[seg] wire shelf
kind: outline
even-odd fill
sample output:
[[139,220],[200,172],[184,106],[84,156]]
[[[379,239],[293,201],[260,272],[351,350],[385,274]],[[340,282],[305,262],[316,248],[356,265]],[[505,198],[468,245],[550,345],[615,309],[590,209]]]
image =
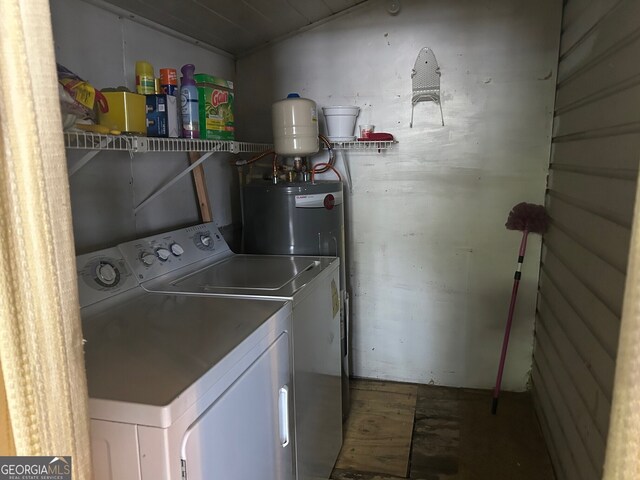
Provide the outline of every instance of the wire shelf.
[[[65,148],[91,150],[126,151],[133,153],[156,152],[219,152],[242,153],[257,153],[273,149],[273,144],[263,143],[176,138],[164,138],[121,135],[106,135],[88,132],[64,132]],[[393,146],[398,141],[349,141],[347,142],[331,142],[332,148],[338,150],[385,150]]]
[[338,150],[386,150],[398,142],[395,141],[351,141],[347,142],[332,142],[331,145],[333,149]]
[[101,150],[124,151],[135,151],[138,137],[128,136],[121,136],[107,135],[84,132],[64,132],[65,147],[72,149]]
[[266,151],[273,148],[272,144],[229,141],[175,138],[165,138],[119,135],[105,135],[87,132],[64,132],[65,147],[72,149],[119,151],[128,151],[132,153],[157,152],[216,152],[249,153]]
[[257,153],[273,149],[273,144],[259,143],[239,142],[235,142],[238,148],[238,153]]
[[140,137],[139,140],[143,144],[139,146],[142,150],[146,144],[146,151],[153,152],[192,152],[190,151],[201,152],[209,151],[218,152],[228,152],[233,151],[233,142],[229,141],[204,140],[196,139],[174,138],[164,138]]

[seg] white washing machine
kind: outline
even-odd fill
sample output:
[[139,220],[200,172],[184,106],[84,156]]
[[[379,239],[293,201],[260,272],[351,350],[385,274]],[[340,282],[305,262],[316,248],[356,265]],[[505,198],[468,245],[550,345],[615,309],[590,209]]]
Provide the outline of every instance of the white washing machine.
[[294,455],[293,408],[290,399],[292,381],[290,345],[291,303],[223,298],[151,294],[142,289],[117,249],[109,249],[77,258],[88,384],[94,478],[98,480],[172,480],[249,479],[292,480],[295,476]]
[[119,245],[121,252],[146,291],[189,296],[224,297],[284,301],[292,301],[293,390],[295,418],[295,461],[298,480],[328,479],[342,444],[342,422],[339,259],[332,257],[242,255],[232,253],[213,222],[145,238]]

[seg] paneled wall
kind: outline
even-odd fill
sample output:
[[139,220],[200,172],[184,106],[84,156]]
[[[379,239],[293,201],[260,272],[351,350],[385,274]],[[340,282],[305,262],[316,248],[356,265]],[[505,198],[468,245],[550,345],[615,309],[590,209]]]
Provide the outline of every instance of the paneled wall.
[[[347,161],[353,182],[346,187],[348,254],[351,275],[353,370],[357,376],[468,387],[489,387],[494,384],[520,236],[503,227],[511,207],[522,201],[543,203],[549,156],[561,12],[560,1],[466,0],[402,0],[399,14],[389,15],[385,0],[369,0],[356,10],[241,58],[237,61],[239,130],[246,139],[271,140],[271,103],[294,91],[315,100],[319,106],[356,105],[361,108],[358,124],[374,124],[379,132],[391,132],[400,143],[385,152],[348,152],[340,155],[337,166],[344,174]],[[504,380],[504,389],[525,390],[530,374],[541,237],[531,236]],[[420,48],[429,46],[435,53],[442,72],[441,81],[445,127],[441,125],[439,108],[430,101],[416,105],[413,129],[409,127],[411,112],[411,71]],[[321,153],[312,161],[327,160]]]
[[547,205],[552,221],[550,230],[544,240],[540,281],[533,373],[533,385],[537,408],[559,479],[589,480],[601,478],[609,420],[617,345],[640,148],[640,2],[636,0],[568,0],[564,12]]

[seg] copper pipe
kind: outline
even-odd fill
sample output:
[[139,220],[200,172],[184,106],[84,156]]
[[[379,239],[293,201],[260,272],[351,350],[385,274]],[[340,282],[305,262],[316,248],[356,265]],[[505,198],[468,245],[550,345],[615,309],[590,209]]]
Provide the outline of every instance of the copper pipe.
[[235,163],[236,166],[249,165],[254,163],[262,159],[268,155],[272,155],[276,156],[276,154],[274,150],[267,150],[250,159],[246,161],[242,160],[237,160]]
[[[341,175],[339,173],[336,168],[328,163],[317,163],[313,168],[311,172],[311,181],[312,185],[314,183],[314,179],[315,173],[322,173],[328,171],[329,169],[333,171],[336,175],[338,177],[339,181],[342,181]],[[318,167],[319,166],[324,166],[323,170],[317,170],[316,172],[316,167]]]
[[317,173],[322,173],[326,172],[330,169],[329,166],[334,167],[336,158],[335,156],[335,152],[331,146],[330,141],[323,135],[319,135],[319,139],[326,145],[330,155],[328,162],[323,165],[327,165],[322,170],[318,170]]

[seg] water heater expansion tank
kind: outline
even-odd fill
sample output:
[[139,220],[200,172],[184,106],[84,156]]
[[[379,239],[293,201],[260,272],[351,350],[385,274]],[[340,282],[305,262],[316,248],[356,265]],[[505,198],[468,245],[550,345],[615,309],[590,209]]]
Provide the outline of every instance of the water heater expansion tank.
[[274,103],[272,107],[272,118],[274,147],[276,154],[288,157],[302,157],[317,153],[319,149],[318,140],[318,129],[317,106],[313,100],[302,98],[296,93],[291,93],[287,98]]

